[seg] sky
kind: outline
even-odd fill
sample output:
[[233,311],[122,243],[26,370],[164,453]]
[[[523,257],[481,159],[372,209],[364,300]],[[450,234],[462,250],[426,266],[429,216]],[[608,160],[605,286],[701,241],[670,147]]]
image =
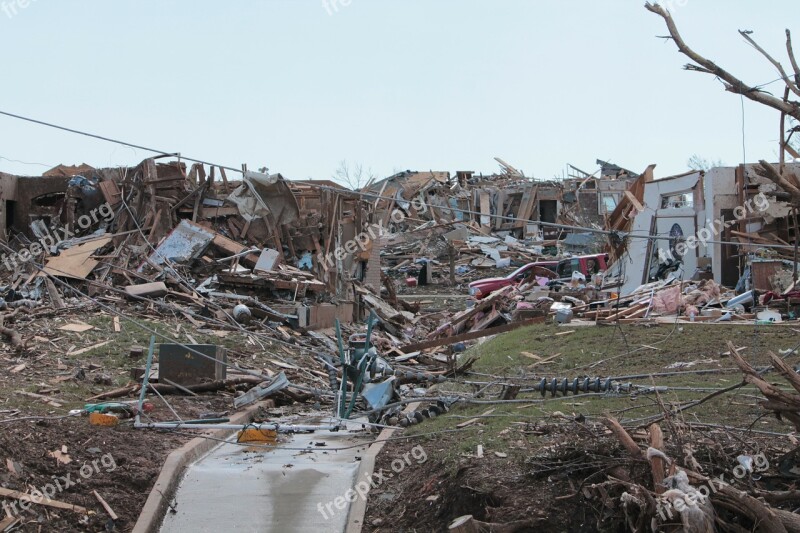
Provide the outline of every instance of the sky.
[[[540,180],[563,176],[568,163],[593,173],[598,158],[638,171],[655,162],[658,177],[684,172],[692,154],[728,165],[761,159],[777,160],[779,113],[730,94],[710,75],[681,70],[686,61],[673,44],[656,36],[668,34],[662,19],[646,10],[640,0],[116,0],[0,0],[0,43],[3,48],[0,110],[232,167],[267,168],[290,179],[330,179],[342,161],[368,169],[379,178],[403,170],[498,171],[495,155]],[[693,48],[753,85],[773,81],[780,75],[736,33],[744,28],[788,67],[784,45],[786,24],[800,38],[796,0],[666,0],[686,41]],[[152,154],[0,116],[0,171],[34,176],[57,164],[87,163],[96,167],[133,165]],[[780,82],[764,87],[781,95]]]

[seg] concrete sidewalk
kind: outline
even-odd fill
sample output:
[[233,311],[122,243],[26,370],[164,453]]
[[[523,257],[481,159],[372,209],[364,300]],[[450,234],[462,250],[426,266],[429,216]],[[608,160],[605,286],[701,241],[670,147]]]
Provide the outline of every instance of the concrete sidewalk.
[[[339,510],[333,502],[354,486],[360,462],[372,440],[346,431],[335,432],[319,431],[314,433],[281,436],[283,442],[270,449],[248,447],[230,443],[222,444],[188,468],[176,495],[177,513],[168,512],[160,529],[162,533],[237,531],[242,532],[340,532],[345,530],[350,504]],[[347,450],[331,452],[326,450],[355,445]]]

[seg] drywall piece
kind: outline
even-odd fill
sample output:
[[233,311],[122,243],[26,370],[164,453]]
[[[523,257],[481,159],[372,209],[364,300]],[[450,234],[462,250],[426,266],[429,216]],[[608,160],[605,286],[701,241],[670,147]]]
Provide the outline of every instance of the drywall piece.
[[262,251],[254,268],[255,272],[261,271],[264,272],[268,272],[272,271],[280,264],[283,254],[276,250],[267,248]]

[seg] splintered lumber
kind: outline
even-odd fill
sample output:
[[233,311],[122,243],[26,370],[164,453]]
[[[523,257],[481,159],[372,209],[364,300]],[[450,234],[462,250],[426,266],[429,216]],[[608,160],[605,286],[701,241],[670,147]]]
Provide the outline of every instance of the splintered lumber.
[[561,356],[563,354],[560,352],[553,355],[547,357],[535,362],[527,367],[531,369],[539,365],[540,364],[545,364]]
[[644,207],[641,203],[636,197],[630,190],[625,190],[624,193],[625,196],[638,212],[644,212]]
[[13,516],[7,516],[6,518],[0,521],[0,531],[3,532],[8,531],[20,521],[20,519]]
[[[249,247],[240,244],[222,235],[217,233],[214,237],[212,241],[213,246],[223,251],[230,256],[235,256],[247,251]],[[259,258],[259,256],[254,253],[250,253],[242,256],[240,260],[243,264],[251,268],[255,266]]]
[[107,340],[78,350],[73,352],[69,352],[65,355],[74,356],[79,355],[104,346],[112,342],[112,340]]
[[454,315],[450,321],[437,328],[428,335],[427,339],[432,339],[444,335],[446,336],[453,330],[460,327],[473,317],[478,314],[490,308],[507,296],[513,291],[513,287],[507,286],[491,293],[491,294],[477,302],[473,308],[461,312]]
[[630,435],[619,423],[614,417],[606,417],[600,421],[609,428],[623,446],[634,459],[643,459],[644,456],[642,451],[634,441]]
[[53,282],[50,277],[45,277],[45,284],[47,291],[52,303],[54,308],[61,309],[65,307],[65,305]]
[[460,429],[466,427],[467,427],[479,422],[481,417],[485,417],[493,413],[496,409],[492,408],[475,418],[470,419],[464,422],[457,424],[456,428]]
[[96,490],[93,490],[93,494],[101,505],[102,505],[106,512],[113,521],[118,521],[118,516],[104,499],[100,495]]
[[[663,458],[656,456],[652,456],[649,460],[651,467],[654,487],[657,494],[662,494],[667,489],[662,485],[665,475],[665,466]],[[650,437],[650,447],[663,452],[664,443],[662,430],[658,424],[653,424],[649,427]]]
[[400,349],[406,354],[447,344],[452,344],[469,340],[472,340],[505,332],[514,330],[523,327],[543,322],[547,318],[542,316],[508,324],[478,331],[469,332],[464,334],[438,339],[431,340],[407,345]]
[[131,386],[120,388],[105,392],[96,396],[86,399],[87,402],[123,397],[127,396],[131,396],[141,388],[137,385],[133,385],[135,386]]
[[29,494],[5,488],[0,487],[0,497],[12,498],[21,501],[45,506],[58,509],[73,511],[80,514],[89,514],[89,510],[83,507],[43,497],[35,497]]
[[606,317],[604,320],[608,321],[612,321],[619,318],[628,318],[633,316],[631,315],[636,315],[640,312],[647,309],[649,305],[648,303],[641,303],[624,308],[613,314]]

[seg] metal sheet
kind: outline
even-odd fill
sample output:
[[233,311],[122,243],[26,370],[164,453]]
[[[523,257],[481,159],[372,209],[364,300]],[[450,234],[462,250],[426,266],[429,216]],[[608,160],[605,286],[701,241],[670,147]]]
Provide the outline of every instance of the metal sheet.
[[[167,261],[174,263],[185,263],[202,255],[215,236],[214,232],[187,220],[182,220],[180,224],[164,239],[149,258],[152,263],[159,265],[163,264]],[[141,271],[146,263],[142,263],[138,270]]]

